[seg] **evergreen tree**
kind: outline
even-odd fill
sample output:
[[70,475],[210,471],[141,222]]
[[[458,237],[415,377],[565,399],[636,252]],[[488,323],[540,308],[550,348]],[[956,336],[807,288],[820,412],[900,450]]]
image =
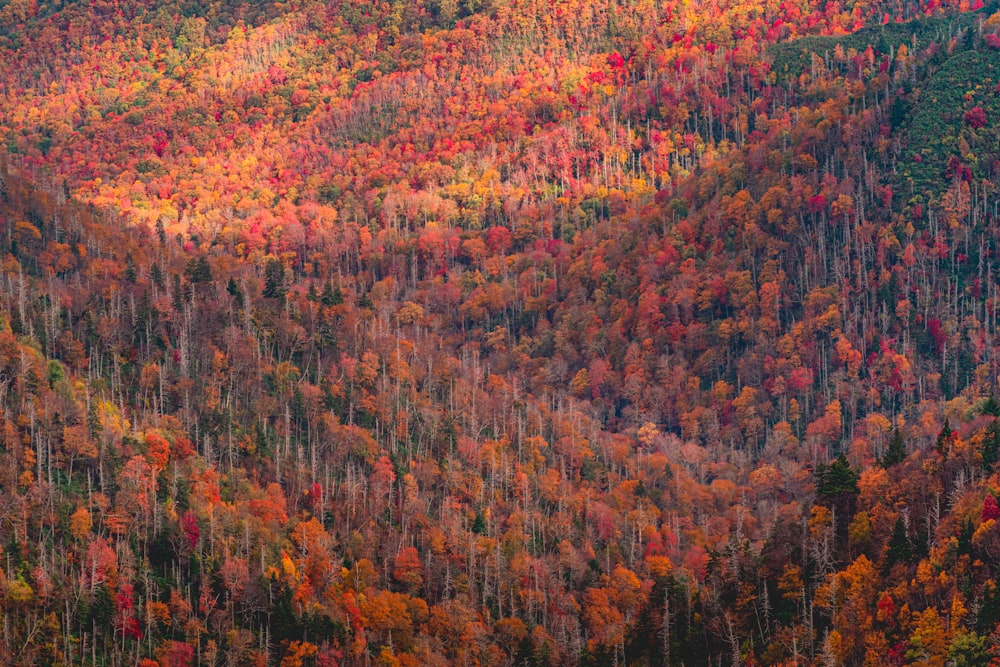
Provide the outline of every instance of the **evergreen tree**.
[[173,286],[172,303],[174,311],[179,313],[183,311],[184,307],[184,295],[180,277],[179,274],[173,274]]
[[227,293],[233,297],[235,305],[238,309],[242,309],[244,305],[244,297],[241,289],[233,277],[230,277],[227,286]]
[[835,529],[838,540],[844,540],[848,539],[848,529],[850,518],[854,516],[856,509],[856,501],[859,491],[858,487],[859,473],[853,469],[844,454],[840,454],[829,466],[817,466],[816,475],[818,479],[817,492],[820,503],[830,507],[837,518]]
[[126,268],[125,278],[128,283],[135,284],[137,277],[137,270],[134,259],[131,254],[127,255],[125,260]]
[[265,282],[263,292],[264,298],[276,298],[280,299],[284,297],[286,293],[285,278],[285,271],[283,263],[279,260],[275,258],[270,258],[265,265]]
[[943,426],[937,438],[936,445],[937,450],[942,454],[946,453],[949,448],[949,444],[952,437],[953,431],[950,426],[950,421],[946,418]]
[[886,562],[887,568],[899,563],[908,563],[911,559],[913,555],[913,546],[908,534],[908,532],[902,517],[898,517],[894,525],[892,534],[889,541]]
[[971,555],[972,551],[972,540],[975,530],[975,525],[969,517],[966,517],[962,523],[958,537],[957,551],[958,555]]
[[1000,419],[995,419],[987,429],[986,436],[983,442],[981,453],[983,467],[987,472],[992,471],[1000,458]]
[[900,431],[897,426],[894,430],[888,447],[883,456],[880,463],[882,467],[887,469],[904,461],[906,457],[906,448]]
[[843,453],[828,466],[817,467],[817,475],[819,479],[819,486],[818,491],[819,495],[831,498],[845,494],[855,495],[859,492],[857,484],[860,475],[853,469]]
[[978,613],[976,621],[976,628],[983,632],[993,632],[1000,621],[1000,587],[995,582],[991,580],[984,585],[978,600]]
[[476,513],[474,522],[472,528],[472,532],[477,535],[485,535],[488,531],[484,512],[479,509]]
[[342,291],[339,287],[335,288],[328,281],[324,287],[320,300],[324,306],[329,307],[342,304],[344,300]]
[[150,272],[151,282],[156,286],[161,289],[164,287],[162,271],[157,263],[153,263],[150,268]]
[[211,267],[206,257],[202,255],[196,258],[191,258],[188,262],[185,271],[185,275],[189,282],[194,283],[204,283],[211,282],[213,278]]

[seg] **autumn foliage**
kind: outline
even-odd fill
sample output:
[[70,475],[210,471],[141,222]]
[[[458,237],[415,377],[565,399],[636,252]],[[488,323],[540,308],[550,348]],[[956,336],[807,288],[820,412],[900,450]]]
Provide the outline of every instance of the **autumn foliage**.
[[1000,658],[1000,419],[997,327],[1000,153],[1000,13],[979,3],[729,3],[442,0],[403,2],[12,2],[0,3],[0,649],[2,665],[474,665],[985,665]]

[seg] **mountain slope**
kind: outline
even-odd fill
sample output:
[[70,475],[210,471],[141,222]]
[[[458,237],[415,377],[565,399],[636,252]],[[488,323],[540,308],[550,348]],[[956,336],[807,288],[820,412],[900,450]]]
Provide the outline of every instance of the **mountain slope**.
[[53,3],[4,3],[0,128],[8,154],[0,166],[0,531],[3,664],[501,664],[984,664],[996,657],[1000,408],[996,403],[997,110],[996,8],[946,13],[935,7],[543,3],[459,4]]

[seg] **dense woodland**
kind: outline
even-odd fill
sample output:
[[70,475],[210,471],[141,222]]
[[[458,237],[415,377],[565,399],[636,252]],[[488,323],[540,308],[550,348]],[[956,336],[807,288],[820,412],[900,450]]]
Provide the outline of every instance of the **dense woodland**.
[[243,0],[0,0],[0,664],[126,667],[401,665],[984,665],[1000,663],[1000,199],[1000,13],[996,4],[886,1],[419,0],[256,3]]

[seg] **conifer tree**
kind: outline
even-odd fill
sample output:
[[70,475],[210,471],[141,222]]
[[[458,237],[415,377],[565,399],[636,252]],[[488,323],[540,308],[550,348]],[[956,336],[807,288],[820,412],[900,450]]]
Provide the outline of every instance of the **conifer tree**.
[[898,428],[895,428],[888,447],[881,460],[881,466],[887,469],[900,463],[906,459],[906,448],[901,433]]
[[275,258],[268,259],[265,269],[265,282],[262,295],[266,298],[283,298],[286,293],[284,267],[281,261]]
[[886,566],[890,567],[898,563],[908,563],[913,555],[913,546],[908,534],[905,523],[901,517],[897,517],[888,545],[888,549],[886,557]]

